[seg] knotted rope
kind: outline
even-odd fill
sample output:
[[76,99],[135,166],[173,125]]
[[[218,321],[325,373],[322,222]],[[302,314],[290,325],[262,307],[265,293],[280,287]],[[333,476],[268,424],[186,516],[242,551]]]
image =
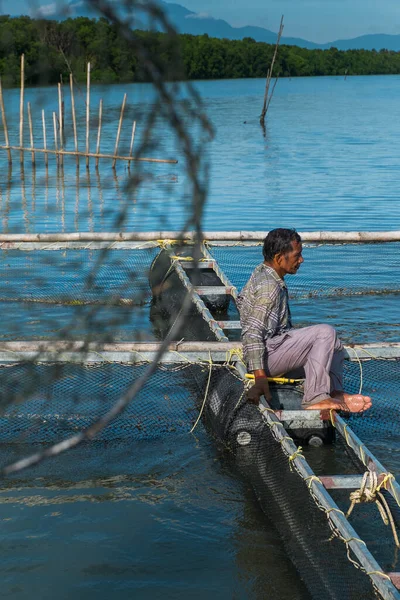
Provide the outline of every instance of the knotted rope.
[[346,515],[347,519],[351,514],[356,504],[367,503],[375,503],[378,509],[385,526],[390,524],[392,530],[394,541],[397,547],[400,547],[399,539],[391,510],[384,496],[381,491],[382,483],[378,484],[378,476],[376,472],[370,471],[364,472],[360,489],[354,491],[350,493],[350,499],[351,503]]

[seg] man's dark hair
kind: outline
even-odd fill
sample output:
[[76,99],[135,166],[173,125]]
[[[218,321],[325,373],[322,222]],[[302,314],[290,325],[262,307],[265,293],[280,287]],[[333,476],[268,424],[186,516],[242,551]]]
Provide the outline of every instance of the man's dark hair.
[[264,259],[268,262],[272,261],[276,254],[286,254],[292,250],[292,242],[295,241],[299,243],[301,242],[301,238],[295,229],[278,228],[270,231],[264,240],[263,251]]

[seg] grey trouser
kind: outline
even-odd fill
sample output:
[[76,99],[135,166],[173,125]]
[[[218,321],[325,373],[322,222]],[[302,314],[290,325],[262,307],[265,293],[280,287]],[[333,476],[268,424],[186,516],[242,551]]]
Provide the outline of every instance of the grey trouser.
[[305,378],[303,403],[307,404],[317,402],[327,398],[332,391],[343,391],[342,375],[344,355],[343,348],[334,328],[329,325],[322,324],[303,328],[292,329],[278,336],[268,339],[266,346],[267,351],[265,369],[268,376],[275,377],[293,370],[304,369]]

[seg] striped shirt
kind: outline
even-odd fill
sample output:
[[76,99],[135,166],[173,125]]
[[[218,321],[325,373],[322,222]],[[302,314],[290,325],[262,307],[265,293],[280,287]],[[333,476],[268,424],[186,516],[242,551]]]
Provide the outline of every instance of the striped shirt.
[[265,368],[266,343],[268,339],[281,334],[292,328],[291,318],[288,300],[288,293],[286,285],[273,268],[262,263],[256,267],[247,283],[239,295],[237,302],[242,328],[242,339],[244,355],[249,371],[261,370]]

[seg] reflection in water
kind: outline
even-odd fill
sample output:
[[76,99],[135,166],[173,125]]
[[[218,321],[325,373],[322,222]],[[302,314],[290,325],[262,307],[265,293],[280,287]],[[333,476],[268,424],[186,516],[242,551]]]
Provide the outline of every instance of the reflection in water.
[[79,168],[78,165],[76,169],[75,182],[75,201],[74,218],[74,222],[75,230],[78,231],[79,229],[79,203],[80,183],[79,172]]
[[23,212],[23,216],[25,224],[25,232],[28,233],[30,232],[30,220],[29,211],[27,203],[26,193],[25,178],[25,169],[24,164],[25,163],[21,162],[20,167],[21,192],[21,199]]
[[128,204],[124,193],[121,192],[120,184],[116,169],[113,169],[113,181],[116,193],[116,197],[118,201],[120,212],[120,217],[121,227],[118,228],[122,231],[126,230],[125,229],[126,214],[128,209]]
[[33,163],[32,168],[32,202],[31,204],[32,208],[32,212],[35,213],[36,209],[36,168],[35,163]]
[[61,169],[60,175],[61,183],[61,216],[62,230],[64,233],[65,229],[65,186],[64,169]]
[[88,167],[86,170],[87,198],[87,205],[88,217],[89,231],[93,231],[94,229],[94,220],[93,207],[91,189],[91,183],[90,170]]
[[3,216],[2,220],[3,228],[4,232],[7,233],[9,225],[9,217],[11,205],[11,200],[12,170],[12,166],[13,165],[9,164],[7,176],[6,193],[6,203],[4,208],[2,211]]
[[45,210],[47,213],[48,209],[48,197],[49,185],[49,181],[48,166],[46,162],[45,177],[44,185],[45,189]]
[[98,168],[96,168],[96,179],[97,189],[99,196],[99,200],[100,200],[99,204],[100,216],[101,230],[103,230],[104,226],[104,198],[101,181],[100,172]]

